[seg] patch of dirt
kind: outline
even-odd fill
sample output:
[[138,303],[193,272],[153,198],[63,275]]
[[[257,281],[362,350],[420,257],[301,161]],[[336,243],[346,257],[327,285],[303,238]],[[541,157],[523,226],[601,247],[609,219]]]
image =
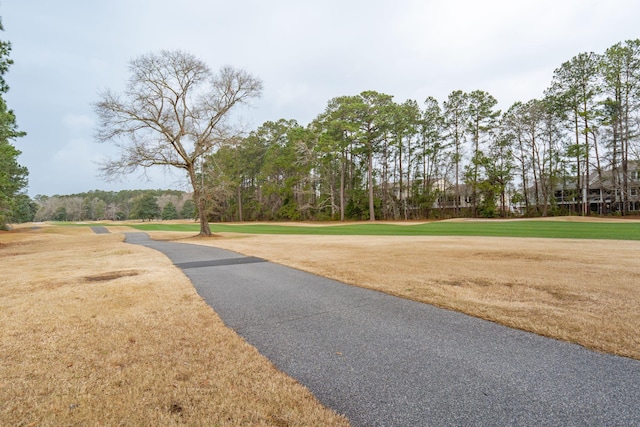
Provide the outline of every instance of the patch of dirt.
[[474,258],[482,259],[490,261],[511,260],[535,261],[542,262],[560,262],[569,260],[569,258],[560,256],[555,254],[532,253],[516,251],[506,251],[486,250],[483,252],[477,252],[470,255]]
[[142,271],[136,270],[124,270],[122,271],[117,271],[98,274],[97,275],[85,276],[84,280],[88,282],[98,282],[114,280],[123,277],[127,277],[136,276],[142,273]]

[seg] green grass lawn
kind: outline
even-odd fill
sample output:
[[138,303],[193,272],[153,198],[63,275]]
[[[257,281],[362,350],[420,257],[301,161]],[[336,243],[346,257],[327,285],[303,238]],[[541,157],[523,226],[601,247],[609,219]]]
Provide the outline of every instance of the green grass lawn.
[[[412,225],[374,224],[353,224],[316,227],[289,225],[243,224],[211,224],[212,232],[228,232],[254,234],[330,235],[378,235],[409,236],[482,236],[593,239],[640,240],[640,223],[607,223],[551,221],[488,221],[486,222],[435,222]],[[160,222],[134,225],[131,227],[144,231],[168,231],[199,232],[199,224],[165,224]]]

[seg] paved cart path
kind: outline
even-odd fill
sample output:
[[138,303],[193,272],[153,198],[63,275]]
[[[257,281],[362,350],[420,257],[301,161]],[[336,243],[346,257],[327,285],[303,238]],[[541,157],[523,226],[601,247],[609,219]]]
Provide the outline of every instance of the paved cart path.
[[150,240],[145,233],[127,233],[126,242],[144,245],[164,253],[190,278],[198,292],[223,320],[278,367],[306,386],[327,406],[348,417],[354,426],[498,425],[531,426],[549,425],[576,426],[640,426],[640,361],[589,351],[579,346],[542,337],[458,313],[348,285],[254,258],[212,247]]
[[92,231],[96,234],[109,234],[110,232],[108,228],[104,226],[91,226]]

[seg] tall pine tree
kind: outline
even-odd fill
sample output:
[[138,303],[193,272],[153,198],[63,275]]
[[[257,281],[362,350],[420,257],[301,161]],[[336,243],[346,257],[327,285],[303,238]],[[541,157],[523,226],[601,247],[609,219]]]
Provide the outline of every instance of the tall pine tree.
[[[12,145],[11,141],[26,134],[18,131],[14,112],[9,110],[3,96],[9,89],[4,76],[13,62],[9,57],[11,46],[10,42],[0,40],[0,228],[6,228],[6,223],[12,216],[21,192],[27,185],[28,169],[20,165],[17,160],[21,152]],[[0,19],[0,30],[4,29]]]

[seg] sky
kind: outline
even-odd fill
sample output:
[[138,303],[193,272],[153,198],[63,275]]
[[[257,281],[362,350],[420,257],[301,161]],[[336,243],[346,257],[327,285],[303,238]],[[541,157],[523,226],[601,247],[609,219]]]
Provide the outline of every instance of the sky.
[[615,43],[640,38],[640,3],[636,0],[245,0],[54,0],[0,0],[0,14],[5,31],[0,34],[0,39],[11,42],[14,63],[5,77],[11,89],[4,97],[16,115],[19,128],[28,135],[13,142],[22,153],[18,161],[30,170],[28,195],[66,195],[95,190],[116,191],[126,189],[188,189],[184,175],[159,168],[146,174],[135,173],[112,183],[98,175],[98,163],[117,154],[112,144],[95,142],[96,117],[93,106],[104,89],[122,91],[128,78],[128,61],[141,55],[162,50],[185,50],[205,62],[214,71],[226,65],[245,70],[263,80],[264,88],[261,98],[237,114],[253,130],[268,120],[293,119],[305,126],[323,111],[331,98],[372,90],[392,95],[397,103],[414,98],[420,105],[430,95],[442,102],[455,90],[484,90],[496,98],[502,111],[514,103],[542,97],[552,78],[554,69],[581,52],[602,53]]

